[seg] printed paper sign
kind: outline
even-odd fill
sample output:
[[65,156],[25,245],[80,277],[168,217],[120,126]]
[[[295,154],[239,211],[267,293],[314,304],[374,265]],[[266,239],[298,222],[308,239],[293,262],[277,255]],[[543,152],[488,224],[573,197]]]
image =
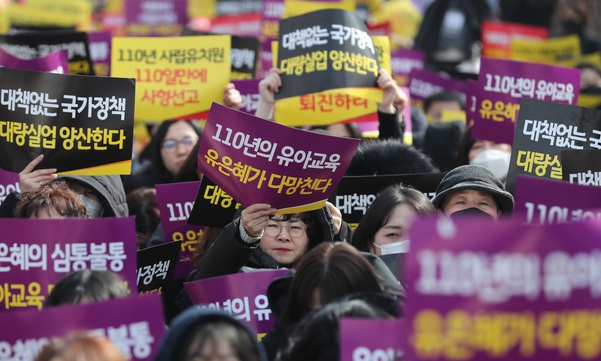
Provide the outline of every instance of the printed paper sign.
[[274,279],[287,273],[287,269],[276,269],[244,273],[240,273],[183,283],[187,292],[194,304],[213,309],[220,309],[232,314],[238,319],[245,321],[259,334],[263,334],[269,331],[273,325],[274,321],[266,294],[267,288]]
[[40,309],[54,284],[67,273],[80,269],[107,270],[119,274],[132,292],[136,294],[136,246],[134,217],[119,218],[69,219],[38,219],[6,218],[0,219],[0,274],[0,312],[25,308]]
[[137,268],[136,272],[137,278],[137,286],[138,294],[161,293],[164,286],[171,282],[174,270],[179,257],[181,245],[182,241],[168,242],[163,244],[145,248],[141,250],[137,251]]
[[282,72],[281,76],[283,85],[275,96],[279,99],[341,88],[366,88],[362,93],[354,95],[380,102],[382,96],[381,89],[376,87],[379,65],[377,53],[372,39],[364,24],[353,12],[337,9],[325,9],[281,20],[280,21],[278,44],[278,67]]
[[201,225],[218,228],[223,228],[234,219],[236,211],[241,205],[219,187],[206,176],[203,176],[199,190],[187,223],[195,225]]
[[401,324],[401,320],[372,319],[350,318],[342,318],[339,323],[340,343],[340,360],[358,361],[375,360],[402,360],[404,352],[401,348],[401,340],[404,336],[402,332]]
[[404,270],[411,294],[407,298],[404,310],[406,332],[401,339],[408,360],[532,360],[592,360],[601,358],[601,348],[590,344],[590,335],[598,335],[601,327],[597,322],[601,297],[600,278],[601,246],[599,242],[601,231],[598,221],[552,225],[525,225],[520,222],[508,220],[493,221],[470,219],[454,220],[444,217],[432,219],[418,219],[411,228],[411,250],[405,259]]
[[430,199],[434,197],[436,189],[438,185],[446,173],[435,173],[431,174],[417,174],[373,176],[344,176],[335,191],[328,200],[340,210],[345,221],[355,228],[363,217],[371,204],[375,199],[379,192],[390,185],[397,184],[402,184],[406,186],[411,186],[422,192]]
[[245,207],[255,203],[269,203],[281,213],[294,213],[317,209],[323,205],[342,177],[359,143],[358,139],[336,137],[292,128],[266,120],[213,103],[199,146],[198,167],[199,171],[206,175],[228,194]]
[[484,139],[502,143],[512,144],[514,135],[517,112],[520,108],[520,99],[529,98],[564,104],[577,104],[580,86],[580,70],[535,63],[529,63],[483,57],[477,85],[473,88],[477,92],[468,95],[469,100],[471,95],[476,97],[475,111],[471,115],[474,122],[472,133],[473,139]]
[[0,67],[29,70],[62,74],[68,74],[68,51],[64,49],[56,51],[42,57],[29,59],[29,60],[19,58],[10,54],[1,48],[0,49]]
[[165,332],[161,300],[158,294],[144,296],[132,296],[121,299],[114,299],[100,302],[53,307],[38,311],[30,310],[0,313],[0,323],[5,327],[0,327],[0,342],[3,346],[2,358],[6,360],[18,359],[24,361],[33,361],[41,349],[54,337],[66,336],[74,332],[83,331],[93,336],[106,337],[120,349],[128,360],[143,361],[151,361],[158,348],[159,344]]
[[113,76],[136,78],[136,103],[135,118],[141,120],[155,120],[176,119],[194,114],[208,111],[212,101],[223,102],[223,91],[230,78],[230,35],[213,35],[211,36],[162,37],[135,37],[131,38],[119,37],[113,38],[111,70]]
[[181,249],[174,276],[174,278],[185,278],[194,268],[192,264],[192,258],[204,229],[204,227],[186,223],[193,208],[195,198],[200,186],[200,182],[195,182],[182,182],[156,185],[157,198],[163,230],[164,237],[166,242],[181,242]]
[[44,154],[44,158],[37,168],[57,168],[59,173],[89,175],[130,174],[133,137],[133,120],[135,84],[132,79],[55,74],[4,68],[0,68],[0,167],[11,172],[20,172],[34,159],[40,154]]
[[516,185],[514,218],[530,224],[552,224],[557,223],[580,222],[590,220],[601,220],[601,193],[597,187],[585,186],[554,180],[522,176],[518,176]]
[[601,149],[591,149],[589,150],[565,150],[561,151],[560,158],[562,166],[562,179],[572,184],[601,187]]
[[14,56],[24,59],[30,59],[42,57],[58,50],[65,49],[68,51],[68,58],[69,68],[67,74],[94,75],[93,63],[90,54],[87,35],[85,32],[53,31],[48,32],[25,33],[13,35],[0,35],[0,47]]
[[562,180],[562,166],[559,158],[562,150],[576,150],[601,149],[601,111],[582,107],[522,98],[515,134],[506,186],[509,191],[513,193],[517,175],[523,175],[558,180]]

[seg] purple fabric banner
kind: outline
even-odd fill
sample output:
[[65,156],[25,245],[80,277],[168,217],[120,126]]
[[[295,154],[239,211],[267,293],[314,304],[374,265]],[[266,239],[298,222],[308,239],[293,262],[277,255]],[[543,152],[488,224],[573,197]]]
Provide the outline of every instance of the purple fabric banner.
[[200,141],[198,161],[198,169],[237,201],[246,206],[257,203],[268,203],[283,213],[293,213],[317,209],[321,207],[337,186],[350,162],[359,143],[359,139],[336,137],[292,128],[231,109],[217,103],[213,103]]
[[184,283],[185,288],[193,303],[212,309],[221,309],[233,315],[238,319],[246,321],[258,334],[264,334],[270,330],[274,321],[272,317],[268,299],[266,295],[267,288],[274,279],[287,273],[288,269],[264,270],[246,273],[240,273],[210,278],[208,279]]
[[412,104],[423,110],[423,103],[426,98],[431,95],[445,90],[454,91],[463,96],[464,92],[464,86],[463,82],[448,77],[444,77],[434,72],[424,69],[413,69],[409,74],[409,89],[411,96]]
[[339,323],[340,341],[340,360],[358,361],[377,360],[399,360],[403,359],[403,352],[400,347],[402,335],[401,320],[364,319],[354,318],[342,318]]
[[48,343],[51,338],[65,336],[73,332],[82,331],[95,336],[106,337],[111,341],[121,350],[128,360],[152,360],[165,331],[161,301],[159,294],[144,296],[132,296],[121,299],[115,299],[101,302],[48,308],[41,311],[24,310],[0,314],[0,343],[2,347],[1,360],[33,361],[42,347]]
[[61,74],[68,74],[69,70],[68,55],[68,50],[64,49],[52,52],[44,56],[31,59],[23,59],[15,56],[0,48],[0,66],[8,68],[56,73]]
[[110,32],[106,31],[87,32],[90,51],[90,55],[94,65],[95,74],[98,76],[110,76],[111,54],[112,36]]
[[527,225],[511,220],[492,221],[473,219],[452,220],[445,217],[427,219],[418,219],[411,228],[412,249],[404,263],[404,272],[409,287],[404,313],[408,333],[402,338],[408,360],[571,360],[598,360],[601,356],[601,349],[596,339],[591,344],[590,335],[598,335],[601,331],[599,306],[601,298],[601,222],[591,222],[551,225]]
[[52,285],[69,272],[82,269],[103,270],[113,271],[121,276],[132,293],[136,294],[136,249],[135,222],[133,217],[125,218],[63,219],[0,219],[0,305],[0,312],[25,308],[41,309]]
[[481,67],[478,79],[478,86],[473,95],[477,97],[476,110],[474,114],[474,124],[472,135],[475,139],[484,139],[502,143],[512,144],[517,116],[520,105],[520,99],[524,97],[564,104],[576,105],[578,100],[580,85],[580,69],[562,67],[537,63],[528,63],[494,58],[482,57]]
[[242,97],[243,101],[240,111],[253,115],[257,109],[260,98],[259,90],[258,89],[258,85],[261,79],[252,79],[248,80],[232,80],[232,82],[240,93]]
[[16,191],[20,193],[19,178],[18,173],[5,171],[0,168],[0,205],[9,194]]
[[601,192],[598,187],[583,186],[566,182],[525,176],[518,176],[516,185],[514,218],[526,223],[543,224],[578,222],[589,220],[601,220]]
[[203,233],[204,226],[187,224],[188,219],[200,187],[200,181],[194,182],[186,182],[156,185],[157,198],[163,230],[164,237],[166,242],[177,241],[181,241],[181,248],[179,258],[173,277],[176,278],[185,278],[194,268],[192,264],[192,257],[198,244],[198,240]]

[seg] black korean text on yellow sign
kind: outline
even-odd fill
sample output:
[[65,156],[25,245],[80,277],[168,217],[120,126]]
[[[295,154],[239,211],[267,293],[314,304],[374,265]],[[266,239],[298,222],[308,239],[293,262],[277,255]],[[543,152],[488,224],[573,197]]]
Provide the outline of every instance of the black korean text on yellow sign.
[[[376,120],[377,102],[382,101],[382,89],[376,88],[340,88],[281,99],[276,102],[275,109],[275,121],[292,126],[311,125],[325,125],[345,121]],[[388,37],[382,36],[372,37],[380,68],[386,69],[390,74],[391,68],[390,43]],[[274,63],[277,63],[278,48],[274,48]]]
[[211,36],[202,36],[163,38],[113,38],[111,66],[113,76],[131,77],[136,79],[136,100],[135,119],[144,120],[159,120],[180,118],[208,111],[212,101],[223,101],[223,89],[230,79],[230,49],[231,43],[229,35],[213,35]]
[[95,77],[91,76],[56,74],[5,68],[0,68],[0,167],[10,172],[21,172],[28,163],[39,155],[44,153],[44,159],[37,168],[57,168],[58,172],[84,175],[127,174],[131,173],[131,164],[135,83],[133,79]]

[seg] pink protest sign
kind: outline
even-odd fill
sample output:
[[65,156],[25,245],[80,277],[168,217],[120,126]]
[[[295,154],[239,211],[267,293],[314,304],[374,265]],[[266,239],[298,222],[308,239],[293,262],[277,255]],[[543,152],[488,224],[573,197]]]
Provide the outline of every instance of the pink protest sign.
[[562,67],[537,63],[530,63],[483,57],[477,84],[471,91],[475,91],[476,102],[472,135],[476,139],[484,139],[502,143],[512,144],[515,130],[517,115],[522,97],[535,99],[563,104],[577,105],[580,86],[580,69]]
[[590,220],[601,220],[601,193],[598,187],[584,186],[561,181],[524,176],[518,176],[516,184],[514,218],[524,221],[525,223],[544,224],[575,222]]
[[10,68],[36,71],[57,73],[62,74],[68,74],[69,70],[68,55],[68,50],[64,49],[55,51],[43,56],[30,59],[23,59],[15,56],[0,48],[0,66]]
[[155,294],[146,296],[132,296],[121,299],[114,299],[101,302],[53,307],[39,311],[25,310],[4,313],[0,313],[0,343],[2,347],[2,352],[0,356],[3,360],[10,360],[33,361],[40,350],[51,338],[65,336],[72,332],[83,331],[94,336],[106,337],[120,349],[128,360],[139,361],[152,360],[165,330],[160,295]]
[[455,80],[451,78],[442,76],[437,73],[424,69],[415,68],[410,71],[408,88],[411,95],[412,103],[419,108],[423,110],[423,103],[425,99],[434,94],[444,91],[453,91],[459,93],[462,97],[464,94],[464,90],[465,84],[461,81]]
[[63,219],[0,219],[0,306],[0,312],[26,308],[41,309],[44,302],[52,286],[67,273],[80,269],[109,270],[119,274],[132,292],[136,293],[136,243],[134,217],[125,218]]
[[340,341],[340,360],[358,361],[371,360],[399,360],[403,359],[403,352],[401,349],[401,338],[403,337],[401,325],[402,320],[349,318],[342,318],[339,323]]
[[527,225],[511,220],[496,221],[472,219],[453,220],[445,217],[429,219],[418,219],[411,228],[412,248],[405,259],[404,270],[409,292],[404,312],[406,333],[402,339],[408,360],[569,360],[591,360],[601,358],[601,347],[588,348],[589,335],[598,335],[601,329],[598,322],[601,297],[601,243],[601,227],[599,222],[590,222],[550,225]]
[[347,168],[359,143],[358,139],[336,137],[293,128],[263,119],[213,103],[200,142],[198,160],[198,169],[237,201],[246,206],[256,203],[268,203],[283,213],[293,213],[317,209],[321,207],[338,184]]
[[288,269],[264,270],[246,273],[240,273],[184,283],[185,288],[193,303],[205,307],[216,309],[221,309],[232,314],[237,318],[245,321],[259,334],[265,333],[271,329],[274,321],[266,294],[267,288],[274,279],[287,273]]
[[181,241],[181,248],[177,265],[174,274],[174,278],[185,278],[194,268],[191,260],[199,241],[197,240],[203,235],[204,226],[187,224],[188,219],[193,208],[196,196],[200,186],[200,181],[194,182],[185,182],[165,184],[158,184],[156,187],[157,197],[164,237],[166,242]]
[[255,115],[254,114],[257,109],[260,97],[258,86],[260,79],[249,79],[245,80],[232,80],[232,82],[240,93],[242,97],[243,101],[240,110],[246,113]]

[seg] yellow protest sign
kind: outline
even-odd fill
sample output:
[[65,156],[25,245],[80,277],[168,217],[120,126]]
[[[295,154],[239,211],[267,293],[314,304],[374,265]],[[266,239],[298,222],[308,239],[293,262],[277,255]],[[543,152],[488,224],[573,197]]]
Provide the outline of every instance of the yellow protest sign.
[[229,35],[213,35],[207,36],[173,37],[159,37],[113,38],[111,60],[111,76],[136,78],[136,99],[135,120],[160,120],[181,118],[208,111],[213,102],[223,102],[223,89],[230,79],[230,53],[231,41]]
[[26,3],[22,4],[9,4],[6,9],[9,20],[12,26],[45,26],[68,27],[74,27],[78,30],[83,31],[90,30],[92,22],[91,18],[93,8],[90,2],[78,0],[56,0],[52,1],[42,0],[30,0]]
[[535,62],[570,67],[576,65],[580,58],[580,45],[578,35],[571,35],[563,37],[544,40],[532,40],[512,38],[510,47],[511,59],[514,60],[528,62]]
[[355,2],[352,0],[343,0],[336,2],[329,2],[294,0],[285,0],[284,5],[284,9],[283,18],[286,18],[304,14],[309,12],[326,9],[340,9],[352,11],[355,11]]
[[[280,99],[275,104],[274,121],[291,126],[316,125],[326,125],[351,120],[360,121],[377,120],[377,101],[381,101],[383,94],[381,88],[376,87],[372,88],[353,88],[335,89],[288,98]],[[390,43],[387,36],[376,36],[372,37],[380,65],[390,73],[391,69]],[[277,42],[272,42],[272,53],[274,57],[274,64],[277,64]]]

